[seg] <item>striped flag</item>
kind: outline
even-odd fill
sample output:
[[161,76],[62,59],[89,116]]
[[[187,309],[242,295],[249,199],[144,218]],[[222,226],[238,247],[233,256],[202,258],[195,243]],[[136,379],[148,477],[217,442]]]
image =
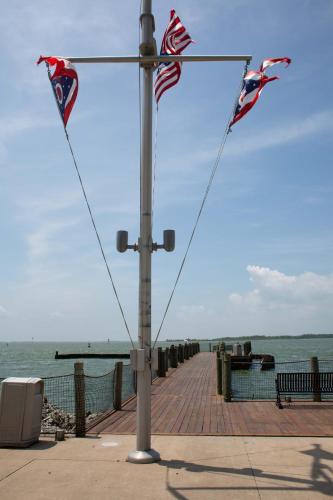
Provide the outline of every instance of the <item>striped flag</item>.
[[[175,12],[175,10],[171,10],[170,15],[170,20],[164,35],[161,47],[160,55],[179,55],[193,41],[178,17]],[[181,62],[178,62],[159,63],[154,87],[155,97],[158,104],[160,98],[165,91],[178,83],[181,73]]]
[[273,58],[265,59],[262,63],[260,69],[261,72],[264,72],[266,69],[267,68],[279,63],[286,63],[286,67],[287,66],[291,63],[291,59],[287,57],[283,57],[285,58]]

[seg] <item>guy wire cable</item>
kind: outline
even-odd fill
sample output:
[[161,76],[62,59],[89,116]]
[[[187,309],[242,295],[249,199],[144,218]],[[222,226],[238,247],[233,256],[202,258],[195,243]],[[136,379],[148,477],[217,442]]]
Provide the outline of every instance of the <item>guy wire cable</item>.
[[133,341],[124,313],[116,288],[105,254],[101,240],[98,232],[92,212],[86,193],[73,150],[69,137],[58,106],[56,97],[54,89],[51,80],[51,75],[48,63],[47,66],[47,70],[52,89],[63,126],[64,131],[69,147],[73,161],[80,184],[89,213],[102,256],[104,261],[109,278],[111,282],[112,286],[123,320],[125,327],[130,339],[133,348],[134,350],[134,345]]
[[243,72],[238,92],[236,97],[225,128],[219,148],[216,158],[214,162],[210,176],[195,222],[187,247],[178,272],[177,276],[164,312],[160,326],[158,330],[156,338],[153,345],[153,349],[154,349],[160,334],[173,297],[187,258],[188,253],[203,210],[206,201],[220,161],[230,130],[229,126],[237,103],[240,91],[242,87],[244,77],[248,69],[249,61],[246,61]]

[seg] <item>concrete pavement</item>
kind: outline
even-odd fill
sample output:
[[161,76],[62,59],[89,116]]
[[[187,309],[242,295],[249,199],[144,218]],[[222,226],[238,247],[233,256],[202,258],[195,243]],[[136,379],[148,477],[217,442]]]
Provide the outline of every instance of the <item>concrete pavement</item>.
[[153,436],[152,446],[160,452],[162,460],[158,463],[142,465],[127,463],[126,456],[135,446],[135,436],[104,435],[95,437],[66,439],[63,443],[44,438],[28,449],[0,449],[0,500],[90,500],[95,499],[102,500],[135,498],[140,499],[235,499],[315,499],[333,496],[333,438],[258,437],[170,436]]

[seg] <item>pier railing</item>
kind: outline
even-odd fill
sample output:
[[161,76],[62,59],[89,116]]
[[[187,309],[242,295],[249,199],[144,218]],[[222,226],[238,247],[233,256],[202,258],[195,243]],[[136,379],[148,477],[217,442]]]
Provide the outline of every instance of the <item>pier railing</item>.
[[[106,374],[98,376],[92,376],[84,373],[84,365],[82,361],[74,363],[74,373],[66,375],[43,378],[44,382],[44,401],[42,415],[42,433],[54,433],[59,430],[63,430],[69,434],[74,434],[79,437],[84,436],[86,431],[108,412],[121,409],[124,402],[136,395],[136,381],[135,374],[130,364],[126,364],[121,361],[115,362],[115,368]],[[198,342],[173,345],[164,349],[158,347],[158,365],[157,370],[152,371],[152,379],[159,377],[165,377],[167,372],[171,368],[176,368],[200,351],[200,346]]]
[[[216,350],[216,371],[217,385],[216,390],[217,394],[223,394],[225,401],[274,400],[276,397],[275,381],[277,373],[289,373],[294,372],[298,373],[307,372],[333,372],[333,358],[329,359],[318,359],[314,357],[307,360],[279,361],[269,361],[264,363],[256,359],[237,361],[237,356],[232,356],[222,351]],[[301,393],[303,394],[293,394],[293,399],[313,399],[314,395]],[[328,394],[322,394],[322,400],[332,400],[332,396]]]

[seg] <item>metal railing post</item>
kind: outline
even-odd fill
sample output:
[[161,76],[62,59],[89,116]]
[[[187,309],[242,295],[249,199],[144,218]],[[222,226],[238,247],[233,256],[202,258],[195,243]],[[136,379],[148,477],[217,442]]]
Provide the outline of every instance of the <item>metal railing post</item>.
[[314,386],[313,401],[316,402],[320,402],[321,400],[321,395],[319,378],[319,365],[318,358],[316,357],[311,357],[310,362],[311,372],[318,375],[314,375]]

